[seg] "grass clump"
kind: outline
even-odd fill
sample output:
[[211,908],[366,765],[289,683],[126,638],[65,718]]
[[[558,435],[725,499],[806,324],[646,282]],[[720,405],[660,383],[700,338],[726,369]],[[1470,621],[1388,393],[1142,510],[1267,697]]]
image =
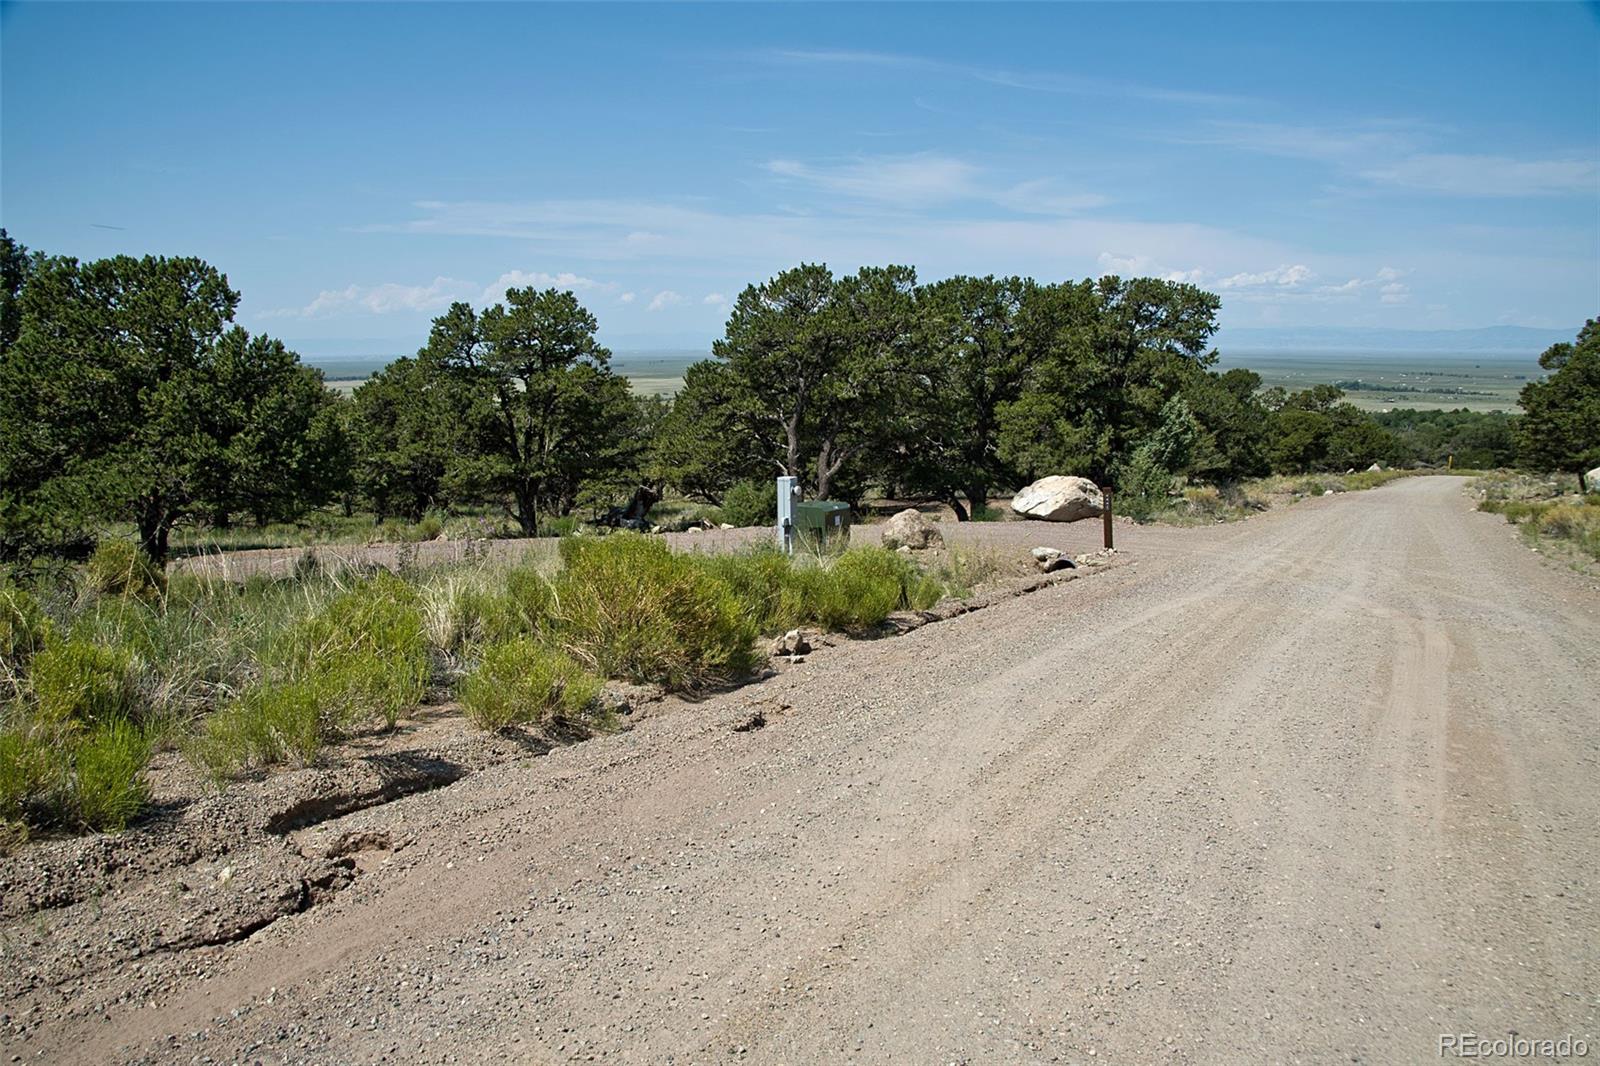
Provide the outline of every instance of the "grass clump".
[[600,539],[569,538],[560,542],[564,569],[555,577],[551,610],[553,640],[593,673],[642,682],[658,682],[670,689],[692,689],[741,677],[754,669],[756,628],[728,586],[693,558],[673,554],[662,541],[620,532]]
[[125,540],[104,540],[97,546],[87,563],[84,576],[87,587],[101,595],[130,596],[142,599],[152,599],[161,595],[166,589],[165,571],[159,566],[135,544]]
[[431,671],[421,598],[415,587],[385,571],[340,590],[279,633],[263,650],[263,677],[207,718],[188,749],[192,759],[219,779],[251,769],[286,762],[304,765],[314,761],[324,745],[358,724],[376,719],[393,728],[401,713],[422,700]]
[[143,771],[150,758],[151,746],[145,730],[126,719],[111,719],[97,725],[79,740],[71,754],[73,776],[72,793],[77,820],[86,828],[101,831],[120,831],[135,817],[149,799],[149,790]]
[[547,627],[552,594],[550,582],[532,566],[519,566],[498,572],[483,569],[451,574],[424,584],[420,590],[428,643],[451,663],[474,659],[487,646],[543,632]]
[[0,837],[25,840],[29,826],[57,822],[65,800],[58,748],[37,731],[22,727],[20,723],[7,722],[5,728],[0,729],[0,831]]
[[859,547],[846,550],[831,561],[807,572],[807,620],[830,630],[859,630],[881,622],[891,613],[904,609],[927,609],[943,595],[943,589],[937,580],[920,572],[912,563],[897,553],[878,547]]
[[459,693],[467,719],[484,730],[497,731],[512,725],[559,723],[578,724],[594,717],[590,711],[602,687],[601,680],[583,670],[571,657],[526,638],[488,646],[477,670],[466,678]]
[[91,726],[137,717],[142,705],[132,655],[122,647],[107,647],[79,638],[64,640],[50,640],[33,658],[30,669],[30,683],[38,712],[45,721]]
[[282,763],[303,766],[313,763],[327,740],[345,724],[326,714],[320,693],[314,686],[301,682],[268,682],[251,689],[210,716],[188,747],[189,757],[219,781],[249,770]]
[[290,631],[272,653],[286,680],[307,685],[331,705],[332,719],[343,723],[378,717],[392,728],[402,711],[420,701],[425,691],[430,669],[420,598],[415,588],[397,576],[384,572],[355,584]]

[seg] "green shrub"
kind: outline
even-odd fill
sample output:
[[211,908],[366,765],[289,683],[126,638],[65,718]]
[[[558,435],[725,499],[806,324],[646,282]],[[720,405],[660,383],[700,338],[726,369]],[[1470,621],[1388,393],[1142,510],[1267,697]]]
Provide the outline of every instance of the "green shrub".
[[287,680],[305,683],[331,705],[332,721],[348,722],[379,716],[392,728],[402,711],[421,700],[429,677],[429,660],[419,596],[414,588],[393,574],[379,573],[335,597],[303,623],[291,630],[273,651],[273,657]]
[[0,733],[0,824],[19,826],[46,824],[59,820],[65,788],[60,756],[61,748],[39,732],[21,727],[19,723],[9,722]]
[[444,530],[444,517],[435,512],[428,512],[409,532],[408,539],[419,541],[430,541],[436,539]]
[[671,689],[693,688],[746,675],[757,662],[753,645],[756,629],[727,585],[690,557],[674,555],[662,541],[620,532],[604,538],[567,538],[560,543],[565,567],[556,577],[551,612],[556,641],[581,663],[599,675],[662,684]]
[[88,561],[85,572],[85,582],[91,590],[104,595],[126,595],[149,599],[159,596],[165,589],[166,580],[164,570],[159,566],[135,544],[124,540],[106,540],[99,544]]
[[777,502],[775,481],[744,481],[732,485],[724,494],[721,511],[723,521],[737,527],[772,525],[776,520]]
[[827,629],[848,630],[861,629],[882,622],[890,613],[907,608],[924,609],[937,602],[942,591],[937,582],[924,576],[903,556],[879,547],[860,547],[847,550],[826,566],[806,572],[809,594],[807,607],[813,621]]
[[759,548],[749,551],[707,556],[697,560],[711,574],[728,586],[744,614],[760,633],[781,632],[810,620],[808,602],[808,585],[788,555],[774,548]]
[[540,519],[538,523],[537,535],[543,537],[566,537],[575,534],[580,526],[580,521],[577,515],[556,515]]
[[220,780],[252,768],[287,762],[304,766],[314,762],[328,736],[336,732],[343,724],[325,719],[322,695],[313,685],[302,682],[276,682],[254,687],[207,718],[188,750],[190,758]]
[[589,711],[603,684],[566,655],[526,639],[489,646],[478,669],[463,681],[460,696],[467,719],[481,728],[493,731],[515,724],[541,724],[552,721],[578,723],[592,716]]
[[34,656],[29,671],[31,685],[40,714],[46,721],[90,725],[138,717],[142,708],[132,656],[125,649],[106,647],[78,638],[65,641],[51,640]]
[[120,831],[137,814],[149,798],[149,789],[144,777],[144,770],[150,755],[150,744],[143,729],[126,720],[115,719],[99,723],[78,741],[72,754],[73,774],[73,804],[77,818],[85,827],[100,831]]

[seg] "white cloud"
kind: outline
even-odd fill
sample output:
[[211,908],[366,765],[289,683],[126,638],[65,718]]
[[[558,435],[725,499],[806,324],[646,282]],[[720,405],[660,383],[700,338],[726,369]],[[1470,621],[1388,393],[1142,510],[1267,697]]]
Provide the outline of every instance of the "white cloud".
[[261,318],[294,317],[311,318],[352,311],[379,315],[406,312],[428,312],[441,310],[456,300],[469,298],[476,288],[473,283],[440,276],[427,285],[408,285],[397,283],[385,283],[373,286],[350,285],[343,289],[323,290],[308,304],[301,308],[287,308],[264,312]]
[[530,287],[541,290],[553,288],[561,290],[576,292],[611,289],[613,285],[567,272],[556,274],[513,270],[503,274],[482,292],[481,301],[490,302],[503,300],[508,289]]
[[628,291],[622,293],[619,298],[620,303],[631,304],[636,298],[636,292]]
[[671,290],[662,290],[655,294],[646,310],[653,312],[659,311],[682,302],[684,298],[678,293]]
[[957,158],[931,153],[861,157],[839,162],[808,163],[790,159],[774,159],[765,164],[766,171],[789,182],[806,185],[834,196],[905,209],[934,206],[966,200],[987,201],[1016,212],[1047,215],[1069,215],[1110,203],[1105,196],[1063,188],[1053,179],[1045,178],[1007,184],[987,180],[984,169]]
[[1096,260],[1099,267],[1106,272],[1119,275],[1136,276],[1149,272],[1150,263],[1144,256],[1100,252]]
[[717,306],[725,305],[728,301],[725,295],[719,292],[713,292],[708,294],[703,298],[702,303],[706,305]]
[[1302,263],[1293,265],[1283,265],[1273,269],[1254,273],[1246,272],[1236,274],[1214,281],[1214,287],[1224,290],[1270,286],[1293,288],[1311,279],[1316,275]]

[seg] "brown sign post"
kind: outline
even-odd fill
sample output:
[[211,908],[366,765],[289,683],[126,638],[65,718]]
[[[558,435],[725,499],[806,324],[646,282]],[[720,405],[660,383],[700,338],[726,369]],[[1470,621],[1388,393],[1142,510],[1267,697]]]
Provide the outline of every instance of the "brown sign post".
[[1100,489],[1103,497],[1103,547],[1107,550],[1114,549],[1113,534],[1113,512],[1112,507],[1113,491],[1111,485],[1101,485]]

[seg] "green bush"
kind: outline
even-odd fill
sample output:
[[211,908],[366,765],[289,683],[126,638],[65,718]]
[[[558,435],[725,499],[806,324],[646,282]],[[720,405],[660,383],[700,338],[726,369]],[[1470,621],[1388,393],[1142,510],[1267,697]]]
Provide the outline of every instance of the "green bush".
[[721,511],[723,521],[737,527],[772,525],[776,520],[777,502],[775,481],[743,481],[733,485],[724,493]]
[[436,539],[444,530],[445,526],[444,517],[435,512],[429,512],[413,527],[409,534],[409,539],[419,541],[430,541]]
[[539,519],[538,524],[537,535],[543,537],[565,537],[570,536],[577,532],[581,523],[577,515],[556,515]]
[[420,599],[415,588],[393,574],[381,573],[350,587],[288,633],[271,652],[286,680],[304,683],[330,704],[331,721],[352,722],[367,717],[381,717],[392,728],[402,711],[420,701],[425,691],[430,669]]
[[493,731],[515,724],[541,724],[552,721],[578,723],[590,717],[590,709],[601,689],[602,681],[586,672],[567,655],[526,639],[489,646],[478,669],[463,681],[460,696],[467,719],[481,728]]
[[127,650],[102,646],[79,638],[64,641],[50,640],[33,658],[29,672],[31,686],[41,716],[48,722],[94,725],[138,717],[142,707],[133,660]]
[[808,604],[808,583],[798,572],[790,557],[775,548],[759,548],[754,550],[701,557],[696,560],[711,574],[728,586],[745,615],[760,633],[781,632],[810,620]]
[[879,547],[861,547],[847,550],[826,566],[806,571],[809,595],[807,607],[813,621],[828,629],[857,630],[882,622],[890,613],[907,608],[924,609],[936,603],[943,591],[937,582],[924,576],[903,556]]
[[556,577],[551,611],[555,640],[594,673],[641,682],[658,682],[671,689],[694,688],[747,675],[757,662],[753,645],[757,630],[727,586],[691,557],[674,555],[662,541],[624,532],[602,538],[567,538],[560,543],[565,567]]
[[322,695],[313,685],[302,682],[275,682],[254,687],[207,718],[188,750],[190,758],[220,780],[252,768],[287,762],[304,766],[314,762],[328,736],[334,734],[344,724],[325,719]]
[[78,820],[87,828],[100,831],[120,831],[135,816],[148,800],[150,793],[143,774],[150,755],[150,745],[144,730],[126,720],[114,719],[98,724],[77,742],[72,754],[73,774],[73,803]]
[[46,824],[58,820],[64,797],[65,783],[60,760],[61,748],[35,731],[23,728],[17,723],[9,722],[0,733],[0,824],[19,826]]
[[85,572],[85,582],[90,589],[103,595],[125,595],[148,599],[159,596],[165,589],[166,582],[164,570],[160,567],[136,545],[126,540],[106,540],[99,544],[88,561]]

